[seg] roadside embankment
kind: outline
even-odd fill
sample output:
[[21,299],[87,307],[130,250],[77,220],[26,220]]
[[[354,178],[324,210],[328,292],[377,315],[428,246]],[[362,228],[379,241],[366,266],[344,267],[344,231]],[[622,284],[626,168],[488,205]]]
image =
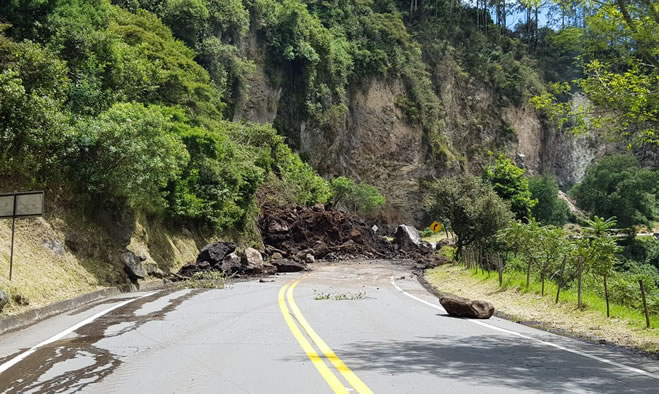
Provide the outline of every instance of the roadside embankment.
[[476,299],[484,299],[494,304],[498,315],[523,324],[561,334],[609,345],[636,350],[655,357],[659,356],[659,332],[658,328],[646,329],[635,318],[624,311],[612,308],[612,317],[608,318],[595,308],[577,309],[575,304],[569,301],[560,301],[557,305],[550,293],[543,296],[533,290],[524,291],[518,286],[505,286],[500,289],[495,272],[488,278],[487,274],[475,273],[459,265],[447,264],[425,271],[424,278],[440,292]]
[[47,208],[45,217],[17,219],[16,223],[13,270],[13,279],[9,281],[9,269],[11,238],[11,220],[0,220],[0,289],[7,293],[9,302],[0,313],[0,318],[19,314],[104,289],[132,284],[121,256],[128,253],[139,257],[144,265],[162,273],[175,272],[185,263],[195,259],[199,248],[205,241],[201,236],[183,228],[174,228],[156,220],[150,220],[141,215],[119,215],[103,211],[87,213],[77,209],[52,206]]

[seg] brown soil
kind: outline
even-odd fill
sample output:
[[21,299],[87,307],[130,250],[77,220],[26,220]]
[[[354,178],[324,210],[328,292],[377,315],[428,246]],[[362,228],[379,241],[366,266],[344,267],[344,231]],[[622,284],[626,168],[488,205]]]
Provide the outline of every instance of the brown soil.
[[327,209],[320,205],[312,207],[286,206],[262,206],[262,216],[258,222],[267,256],[278,252],[285,257],[293,257],[302,252],[313,251],[314,258],[329,260],[339,260],[357,258],[384,258],[411,257],[400,252],[396,251],[392,244],[383,237],[379,236],[358,216],[343,212]]

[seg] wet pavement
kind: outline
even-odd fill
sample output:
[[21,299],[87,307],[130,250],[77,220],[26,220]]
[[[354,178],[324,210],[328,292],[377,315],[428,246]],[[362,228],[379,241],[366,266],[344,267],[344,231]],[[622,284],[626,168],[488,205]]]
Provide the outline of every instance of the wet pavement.
[[[483,325],[467,320],[451,318],[422,301],[436,305],[438,300],[425,291],[407,267],[380,262],[316,264],[312,273],[275,276],[273,282],[246,281],[216,290],[165,290],[150,294],[135,293],[99,301],[44,321],[20,331],[0,336],[0,368],[36,345],[110,308],[114,309],[58,339],[39,347],[26,357],[0,374],[0,393],[60,392],[140,392],[304,393],[333,392],[326,376],[321,375],[282,314],[282,286],[301,278],[287,301],[292,320],[304,332],[303,319],[359,379],[373,392],[410,393],[465,392],[655,392],[659,379],[659,363],[642,357],[555,335],[496,318]],[[346,390],[357,392],[345,373],[323,359],[329,370]],[[324,351],[312,335],[304,335],[322,357]],[[296,313],[291,301],[300,309]]]

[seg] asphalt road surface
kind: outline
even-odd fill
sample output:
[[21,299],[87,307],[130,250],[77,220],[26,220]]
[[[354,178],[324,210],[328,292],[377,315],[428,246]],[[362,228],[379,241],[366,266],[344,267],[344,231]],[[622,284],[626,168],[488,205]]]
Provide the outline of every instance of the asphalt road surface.
[[134,293],[108,299],[47,320],[20,331],[0,336],[0,392],[187,393],[201,392],[224,393],[342,393],[581,392],[659,392],[659,362],[540,331],[497,318],[484,321],[449,318],[438,305],[437,299],[424,290],[406,266],[378,262],[315,264],[313,272],[278,276],[272,282],[244,281],[219,290],[164,290],[153,293]]

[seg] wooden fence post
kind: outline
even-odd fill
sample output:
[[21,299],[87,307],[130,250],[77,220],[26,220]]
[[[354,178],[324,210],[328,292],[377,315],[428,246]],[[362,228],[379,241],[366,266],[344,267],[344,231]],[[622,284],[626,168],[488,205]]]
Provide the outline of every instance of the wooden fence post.
[[644,312],[646,320],[646,327],[650,329],[650,320],[648,311],[647,307],[646,298],[645,292],[642,280],[639,280],[639,283],[642,296]]

